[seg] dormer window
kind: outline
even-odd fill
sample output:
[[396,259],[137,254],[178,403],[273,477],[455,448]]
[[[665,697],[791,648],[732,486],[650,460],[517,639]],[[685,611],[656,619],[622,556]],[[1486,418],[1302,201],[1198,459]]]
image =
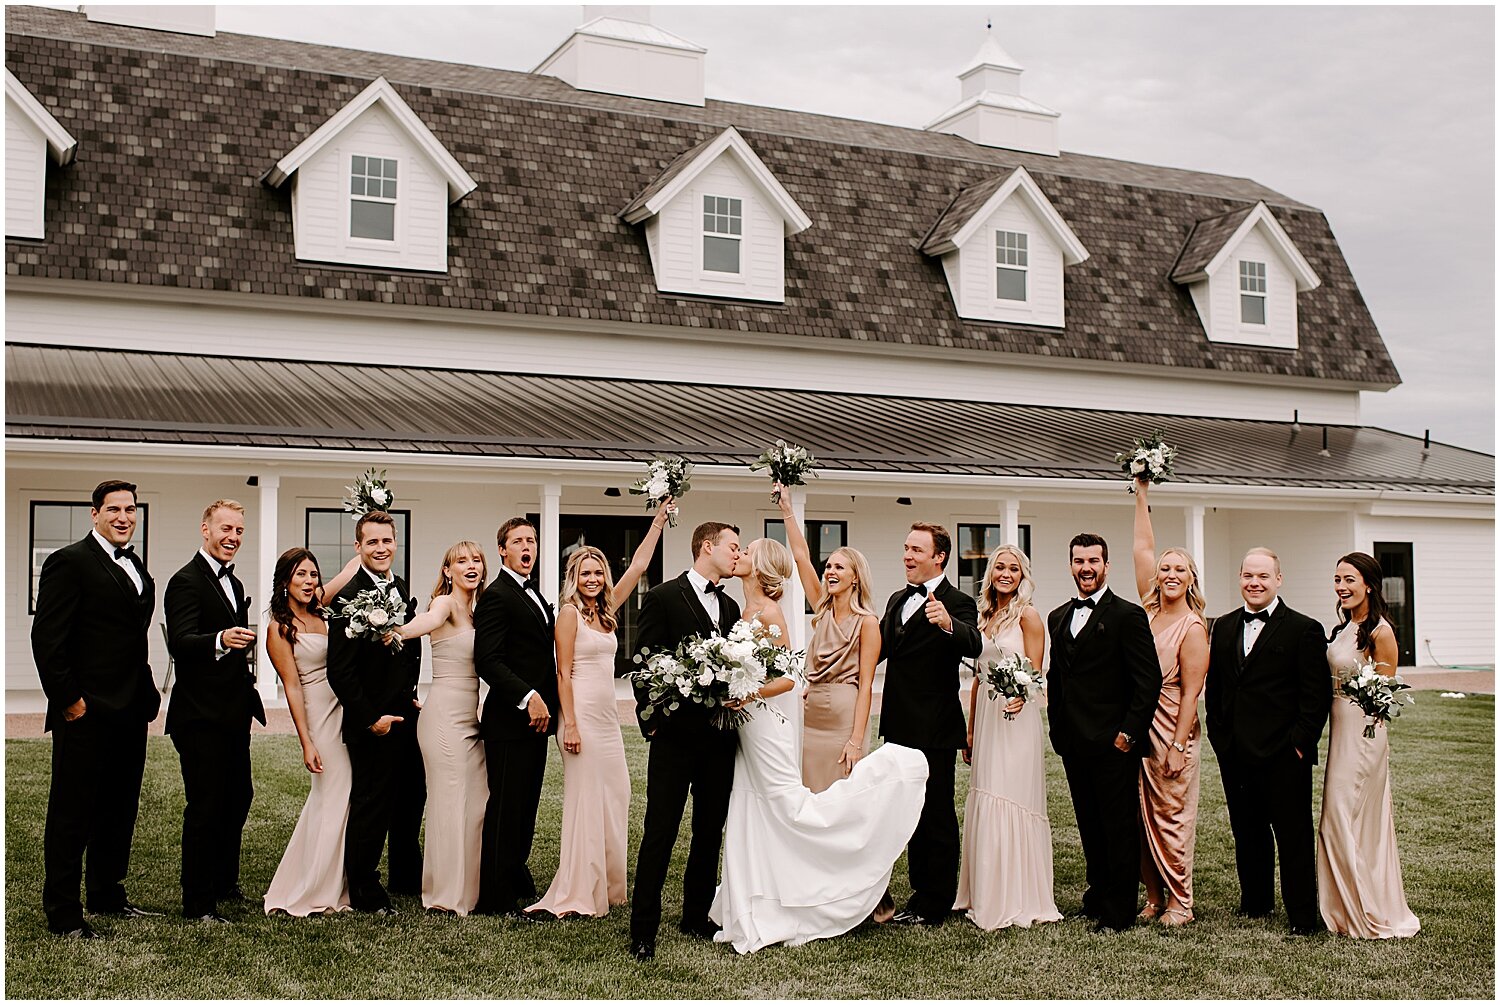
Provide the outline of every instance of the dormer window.
[[394,242],[396,232],[397,160],[364,155],[352,155],[351,163],[350,237]]
[[739,274],[742,227],[743,223],[742,200],[738,198],[704,195],[703,200],[704,234],[703,241],[703,267],[704,271]]
[[1028,236],[1024,233],[1000,230],[996,232],[996,251],[997,271],[996,294],[997,299],[1023,302],[1027,300]]
[[1266,321],[1266,297],[1267,293],[1266,264],[1262,262],[1238,261],[1239,275],[1241,318],[1241,323],[1264,325]]

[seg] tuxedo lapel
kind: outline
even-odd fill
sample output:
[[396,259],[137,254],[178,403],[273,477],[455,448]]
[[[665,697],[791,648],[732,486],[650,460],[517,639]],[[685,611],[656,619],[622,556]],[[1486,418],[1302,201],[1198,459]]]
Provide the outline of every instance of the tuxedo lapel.
[[[703,603],[698,597],[691,581],[685,573],[680,576],[678,581],[681,587],[683,600],[699,626],[702,633],[706,636],[714,633],[716,629]],[[721,599],[721,616],[723,612],[723,604]]]
[[142,575],[143,590],[139,593],[130,579],[112,558],[91,537],[87,540],[86,549],[94,555],[96,561],[102,566],[104,573],[118,585],[132,601],[138,601],[149,587],[151,581],[144,574],[140,566],[136,565],[137,573]]
[[533,600],[528,591],[511,576],[507,573],[502,573],[507,583],[518,597],[520,603],[524,605],[538,621],[544,629],[550,630],[549,617],[543,611],[537,602]]
[[[1258,635],[1249,653],[1245,654],[1242,670],[1248,669],[1256,658],[1265,651],[1272,636],[1276,634],[1285,619],[1286,603],[1278,603],[1275,610],[1270,616],[1267,622]],[[1241,624],[1236,641],[1243,652],[1243,618],[1241,618]]]
[[235,592],[237,603],[232,605],[229,598],[224,592],[220,583],[220,579],[215,573],[211,565],[204,558],[200,552],[194,556],[194,563],[200,573],[207,582],[212,593],[216,595],[229,613],[237,620],[239,613],[236,607],[241,605],[241,596],[231,574],[231,585]]

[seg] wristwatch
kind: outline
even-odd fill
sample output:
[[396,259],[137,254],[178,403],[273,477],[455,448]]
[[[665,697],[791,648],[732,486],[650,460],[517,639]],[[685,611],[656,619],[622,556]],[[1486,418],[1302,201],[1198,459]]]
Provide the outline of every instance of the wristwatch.
[[1171,746],[1181,753],[1186,753],[1185,745],[1174,740],[1171,744]]

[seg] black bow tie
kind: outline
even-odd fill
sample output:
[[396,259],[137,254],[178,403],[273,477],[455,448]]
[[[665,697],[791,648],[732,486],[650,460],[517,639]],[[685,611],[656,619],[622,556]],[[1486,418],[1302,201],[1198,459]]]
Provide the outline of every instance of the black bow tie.
[[113,557],[117,560],[123,557],[129,556],[134,557],[134,552],[133,545],[129,545],[122,547],[116,547],[113,552]]
[[1084,608],[1093,609],[1096,607],[1096,600],[1093,596],[1086,598],[1076,598],[1072,599],[1071,604],[1074,611]]
[[218,571],[217,576],[221,579],[231,575],[235,566],[231,563],[223,566]]
[[1268,623],[1269,617],[1269,610],[1264,610],[1253,612],[1245,609],[1242,613],[1243,623],[1247,624],[1253,621],[1258,621],[1264,623]]
[[925,596],[929,593],[926,584],[907,585],[903,601],[908,600],[914,595],[920,595]]
[[725,590],[725,586],[711,582],[707,582],[702,590],[705,595],[712,594],[716,594],[723,598]]

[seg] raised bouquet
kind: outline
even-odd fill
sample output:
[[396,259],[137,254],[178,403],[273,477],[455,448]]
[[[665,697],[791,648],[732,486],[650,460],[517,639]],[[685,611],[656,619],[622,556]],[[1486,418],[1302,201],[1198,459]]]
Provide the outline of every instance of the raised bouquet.
[[368,511],[388,511],[395,499],[386,482],[386,471],[381,469],[378,473],[373,467],[356,477],[353,485],[345,487],[352,497],[342,499],[344,510],[356,521]]
[[335,617],[346,619],[345,634],[348,638],[383,643],[398,651],[402,648],[402,640],[397,631],[405,621],[408,610],[407,603],[394,594],[380,589],[362,590],[352,598],[343,601],[336,615],[329,606],[321,609],[324,618],[331,621]]
[[[630,493],[647,496],[647,509],[656,509],[667,496],[679,499],[690,490],[689,476],[693,466],[681,457],[665,458],[658,457],[648,463],[646,475],[630,486]],[[676,526],[677,506],[673,505],[668,511],[668,526]]]
[[[782,634],[777,626],[763,626],[758,619],[737,622],[726,637],[715,633],[705,637],[694,635],[682,641],[674,651],[652,653],[644,649],[633,660],[642,667],[629,674],[638,690],[645,691],[647,704],[640,714],[642,721],[670,715],[689,702],[712,709],[711,722],[720,729],[736,729],[752,718],[749,708],[728,709],[729,702],[743,702],[760,691],[767,682],[787,675],[802,663],[805,653],[791,651],[775,644]],[[764,706],[764,702],[757,698],[754,704]]]
[[1387,676],[1379,673],[1377,662],[1367,661],[1358,665],[1339,679],[1338,691],[1361,709],[1365,714],[1364,738],[1375,737],[1377,723],[1388,723],[1399,715],[1403,706],[1414,702],[1414,697],[1400,693],[1412,689],[1398,676]]
[[[987,696],[991,701],[1001,696],[1007,700],[1018,698],[1025,701],[1041,693],[1042,683],[1029,658],[1019,653],[1010,653],[998,661],[987,661],[983,671],[983,678],[988,685]],[[1014,719],[1014,715],[1008,711],[1003,714],[1006,720]]]
[[[768,469],[772,481],[788,487],[805,484],[804,475],[816,476],[814,469],[816,460],[807,449],[778,438],[773,446],[765,450],[749,467],[753,471]],[[779,501],[779,490],[773,489],[770,500],[774,503]]]
[[1158,429],[1150,437],[1136,438],[1134,449],[1116,454],[1115,461],[1121,465],[1121,470],[1130,476],[1129,492],[1134,493],[1136,480],[1143,479],[1152,484],[1168,481],[1174,477],[1173,467],[1178,451],[1163,441],[1163,431]]

